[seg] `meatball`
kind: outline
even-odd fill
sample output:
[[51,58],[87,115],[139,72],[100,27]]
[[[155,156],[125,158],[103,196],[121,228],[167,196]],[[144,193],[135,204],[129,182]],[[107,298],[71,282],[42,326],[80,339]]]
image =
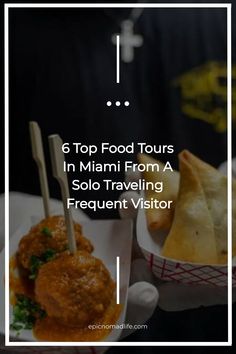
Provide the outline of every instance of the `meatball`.
[[46,312],[48,316],[57,320],[64,325],[83,328],[97,320],[102,319],[107,309],[111,303],[114,297],[115,284],[111,277],[109,272],[101,261],[85,251],[79,251],[74,255],[65,252],[57,258],[48,263],[44,264],[40,269],[36,280],[35,287],[36,300]]
[[[66,231],[65,221],[63,216],[50,216],[31,228],[31,229],[27,235],[23,236],[19,244],[18,253],[18,260],[21,266],[25,269],[30,270],[31,266],[31,262],[32,256],[40,257],[45,254],[48,250],[53,251],[57,253],[65,251],[68,247],[68,242],[67,238]],[[74,227],[77,246],[77,250],[84,250],[88,252],[93,252],[93,247],[89,240],[82,236],[82,231],[81,227],[78,223],[74,223]]]

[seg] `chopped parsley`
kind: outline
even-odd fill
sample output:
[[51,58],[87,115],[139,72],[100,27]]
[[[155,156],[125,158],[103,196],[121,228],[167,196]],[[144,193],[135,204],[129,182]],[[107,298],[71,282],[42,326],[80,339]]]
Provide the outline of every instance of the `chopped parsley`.
[[16,303],[13,309],[13,321],[10,326],[10,329],[19,332],[17,333],[18,335],[20,330],[24,330],[32,329],[34,325],[37,318],[41,318],[45,317],[46,313],[45,311],[41,309],[39,304],[34,301],[26,296],[21,294],[17,294],[16,297]]
[[41,231],[41,233],[42,233],[47,236],[50,237],[52,237],[52,232],[48,227],[44,227]]
[[44,263],[45,263],[53,259],[56,253],[57,252],[53,249],[47,249],[42,255],[40,258],[41,258]]
[[38,256],[32,255],[30,259],[30,272],[29,279],[35,279],[37,276],[39,268],[45,263],[53,259],[56,253],[56,251],[52,249],[48,249],[40,256]]
[[39,259],[41,258],[34,255],[32,255],[30,259],[30,272],[29,279],[35,279],[37,275],[38,271],[40,267],[43,263],[41,259]]

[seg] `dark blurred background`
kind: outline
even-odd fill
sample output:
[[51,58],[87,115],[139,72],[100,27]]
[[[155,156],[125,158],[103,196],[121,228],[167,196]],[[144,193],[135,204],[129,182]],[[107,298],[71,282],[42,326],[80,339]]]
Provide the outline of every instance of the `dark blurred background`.
[[[176,154],[159,157],[164,160],[169,159],[177,169],[177,155],[184,147],[216,166],[226,159],[226,9],[144,9],[134,23],[134,33],[143,36],[143,45],[134,49],[134,60],[129,63],[121,62],[121,83],[116,85],[116,48],[111,39],[115,33],[120,33],[123,21],[131,18],[133,9],[9,9],[10,56],[10,190],[36,194],[40,194],[36,165],[32,159],[28,129],[28,122],[33,119],[39,123],[44,139],[51,195],[60,198],[59,187],[51,175],[47,138],[48,134],[59,133],[65,142],[81,142],[87,144],[98,144],[103,141],[115,144],[127,144],[131,142],[145,142],[149,144],[174,144]],[[90,191],[70,193],[77,199],[117,199],[120,192],[101,192]],[[123,180],[123,174],[96,174],[83,173],[69,175],[70,179],[74,178],[84,180],[91,178],[100,181],[104,178]],[[112,162],[130,157],[125,155],[103,156],[98,154],[94,159],[98,162]],[[91,217],[101,218],[118,217],[117,211],[106,210],[95,213],[87,211]],[[106,107],[107,100],[114,102],[119,99],[122,103],[127,99],[131,106]],[[69,155],[66,162],[88,161],[86,155]]]
[[[32,159],[28,129],[28,122],[33,119],[40,124],[43,136],[48,169],[51,196],[60,198],[59,188],[56,181],[52,179],[48,151],[47,136],[52,133],[59,133],[65,142],[77,142],[97,144],[104,141],[116,144],[142,141],[151,144],[174,144],[176,153],[170,160],[177,168],[177,153],[186,148],[215,166],[226,160],[226,9],[145,9],[134,24],[134,33],[143,36],[143,46],[134,49],[134,60],[130,63],[121,62],[121,82],[118,86],[115,82],[116,51],[110,39],[114,33],[120,33],[122,21],[129,19],[131,15],[131,10],[51,9],[11,9],[9,13],[10,53],[10,190],[34,194],[40,194],[36,165]],[[149,331],[138,331],[126,339],[131,341],[227,341],[227,306],[215,306],[173,313],[163,311],[158,308],[149,322]],[[78,199],[117,199],[119,193],[91,192],[75,193],[74,197]],[[164,353],[169,349],[136,347],[128,350],[134,353]],[[107,100],[130,101],[130,107],[106,107]],[[90,212],[91,217],[102,218],[117,217],[117,213],[109,210],[95,215]],[[92,175],[95,181],[106,177],[120,180],[124,178],[123,174],[113,176],[109,175]],[[206,353],[206,348],[187,348],[187,353]],[[85,156],[71,156],[66,162],[75,162],[82,158],[86,162]],[[96,162],[109,162],[109,157],[96,156]],[[91,175],[69,176],[85,180]],[[109,354],[120,352],[120,348],[111,348]],[[233,60],[235,57],[235,36],[233,36]],[[227,353],[227,348],[217,348],[219,352]],[[236,68],[234,63],[233,69],[234,81]],[[235,87],[232,99],[235,103]],[[117,161],[118,156],[114,156],[112,160]],[[171,156],[163,156],[166,161]],[[232,312],[235,316],[235,305]]]

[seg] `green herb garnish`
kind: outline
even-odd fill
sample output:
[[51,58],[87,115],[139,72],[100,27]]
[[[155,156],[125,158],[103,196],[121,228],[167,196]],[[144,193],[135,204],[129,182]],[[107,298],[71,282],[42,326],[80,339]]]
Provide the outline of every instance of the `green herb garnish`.
[[52,249],[48,249],[40,256],[38,256],[32,255],[30,259],[30,272],[29,279],[35,279],[37,276],[39,268],[45,263],[53,259],[56,253],[56,251]]
[[17,335],[19,335],[19,331],[25,329],[32,329],[34,325],[37,318],[43,318],[46,314],[46,312],[40,308],[40,305],[31,299],[26,296],[21,294],[17,294],[16,297],[16,304],[13,309],[13,321],[10,326],[10,329],[18,332]]
[[39,257],[32,255],[30,259],[30,272],[29,279],[35,279],[38,273],[38,271],[40,267],[43,263],[43,261],[39,258],[41,257]]
[[50,237],[52,237],[52,232],[48,227],[44,227],[41,231],[41,233],[42,233],[47,236]]
[[42,254],[41,258],[44,263],[49,261],[53,259],[56,253],[57,252],[53,249],[48,249]]

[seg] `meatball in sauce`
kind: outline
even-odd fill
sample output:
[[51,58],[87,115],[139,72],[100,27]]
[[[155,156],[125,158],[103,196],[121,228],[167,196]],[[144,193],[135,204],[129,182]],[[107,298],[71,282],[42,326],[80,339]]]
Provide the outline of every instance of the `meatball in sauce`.
[[[19,244],[18,253],[18,260],[21,266],[25,269],[29,270],[31,266],[31,257],[34,256],[40,257],[48,250],[52,250],[58,253],[65,251],[68,247],[68,242],[66,233],[66,229],[65,220],[63,216],[50,216],[31,228],[31,229],[27,235],[23,236]],[[89,240],[82,236],[82,231],[81,227],[78,223],[74,223],[75,237],[78,250],[84,250],[90,253],[93,251],[93,247]]]
[[103,323],[115,323],[120,312],[120,306],[116,305],[114,299],[115,282],[112,279],[109,272],[104,265],[102,261],[85,251],[78,251],[75,255],[64,253],[59,256],[55,259],[45,264],[40,269],[35,284],[35,294],[36,300],[47,313],[47,318],[37,322],[34,331],[36,337],[40,339],[51,338],[54,340],[66,340],[91,339],[91,332],[93,332],[93,337],[100,336],[102,331],[94,331],[89,330],[89,325]]

